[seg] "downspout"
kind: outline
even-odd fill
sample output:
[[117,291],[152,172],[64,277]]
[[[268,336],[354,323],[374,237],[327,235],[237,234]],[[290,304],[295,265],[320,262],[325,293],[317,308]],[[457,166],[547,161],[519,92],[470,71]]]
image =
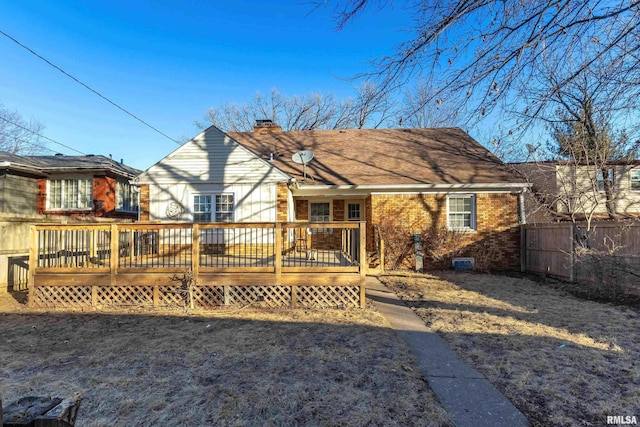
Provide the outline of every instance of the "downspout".
[[526,237],[526,217],[524,195],[525,191],[524,189],[518,193],[519,212],[520,220],[520,269],[521,273],[525,273],[527,268]]
[[519,209],[520,217],[520,224],[525,225],[526,223],[525,200],[524,202],[524,190],[519,193],[518,194]]

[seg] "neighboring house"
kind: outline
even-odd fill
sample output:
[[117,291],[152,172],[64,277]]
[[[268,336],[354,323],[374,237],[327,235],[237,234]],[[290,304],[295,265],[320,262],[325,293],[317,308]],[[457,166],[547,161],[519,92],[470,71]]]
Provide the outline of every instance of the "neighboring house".
[[136,219],[138,215],[139,190],[129,182],[141,171],[99,155],[73,156],[58,155],[52,156],[22,156],[0,151],[0,213],[25,214],[37,214],[102,217]]
[[[570,161],[543,161],[536,162],[513,163],[509,165],[518,171],[533,185],[532,192],[535,197],[528,200],[527,209],[530,221],[560,220],[573,218],[582,219],[586,217],[599,218],[608,218],[603,173],[590,165],[578,165]],[[607,167],[608,173],[613,185],[612,204],[616,214],[625,217],[640,216],[640,161],[614,161]]]
[[[461,130],[456,128],[305,131],[282,132],[278,126],[263,122],[252,132],[226,134],[211,126],[135,178],[141,189],[141,220],[204,222],[351,221],[367,221],[367,250],[375,250],[374,226],[397,225],[414,233],[438,228],[462,233],[469,254],[481,252],[490,259],[490,268],[507,269],[519,266],[519,195],[529,187],[493,155]],[[315,157],[305,165],[293,161],[291,157],[302,150],[312,150]]]

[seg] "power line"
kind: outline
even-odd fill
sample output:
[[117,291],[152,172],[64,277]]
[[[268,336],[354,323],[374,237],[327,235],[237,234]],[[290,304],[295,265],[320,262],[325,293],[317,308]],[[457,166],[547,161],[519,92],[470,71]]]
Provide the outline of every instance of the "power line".
[[44,150],[54,153],[57,151],[43,145],[35,143],[35,142],[25,139],[3,132],[0,131],[0,135],[4,136],[11,139],[11,140],[21,142],[38,148]]
[[28,128],[17,123],[13,122],[9,120],[4,117],[0,116],[0,119],[15,126],[32,133],[33,134],[39,137],[50,141],[61,146],[73,151],[82,154],[80,155],[84,155],[86,154],[82,152],[69,146],[54,140],[50,138],[40,134]]
[[127,110],[116,103],[81,81],[58,66],[54,64],[27,46],[23,44],[8,34],[1,30],[0,33],[11,40],[15,43],[43,61],[54,68],[84,87],[106,101],[130,116],[156,132],[175,143],[181,145],[180,143],[137,116]]

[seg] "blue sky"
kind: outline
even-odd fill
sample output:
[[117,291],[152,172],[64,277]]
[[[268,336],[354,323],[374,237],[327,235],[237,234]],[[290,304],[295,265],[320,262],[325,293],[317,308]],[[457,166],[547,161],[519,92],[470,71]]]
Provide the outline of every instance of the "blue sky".
[[[342,79],[367,70],[371,59],[387,54],[407,36],[396,29],[410,24],[408,12],[397,7],[379,12],[371,10],[341,32],[336,32],[332,4],[309,14],[313,7],[304,0],[275,2],[207,0],[172,1],[168,0],[131,1],[72,1],[0,0],[0,29],[92,88],[174,139],[194,136],[197,132],[194,121],[202,118],[208,108],[222,104],[250,102],[257,90],[267,94],[274,87],[288,96],[320,92],[343,98],[353,95],[356,83]],[[0,35],[0,101],[6,108],[17,111],[26,119],[36,119],[45,125],[44,135],[86,153],[109,155],[135,167],[145,169],[175,149],[177,145],[119,110],[4,36]],[[50,149],[66,154],[76,153],[49,142]]]

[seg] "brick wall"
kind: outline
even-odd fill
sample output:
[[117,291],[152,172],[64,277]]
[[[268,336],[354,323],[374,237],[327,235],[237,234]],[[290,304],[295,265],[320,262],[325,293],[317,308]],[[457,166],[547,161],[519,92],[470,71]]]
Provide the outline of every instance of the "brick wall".
[[277,200],[276,205],[277,211],[277,222],[284,222],[288,221],[288,188],[286,183],[277,183]]
[[345,219],[345,201],[343,200],[333,200],[333,220],[336,221],[344,221]]
[[[519,248],[520,234],[517,196],[509,194],[486,194],[476,194],[476,230],[461,235],[463,250],[460,256],[471,256],[484,263],[483,268],[502,270],[517,268],[519,264],[520,249]],[[390,224],[393,230],[393,224],[397,224],[397,230],[413,233],[420,233],[429,229],[447,228],[446,195],[398,194],[400,195],[372,195],[371,200],[371,224]],[[444,268],[449,267],[426,259],[425,268]],[[414,261],[411,255],[403,266],[410,268]],[[372,233],[372,228],[367,231]]]
[[129,212],[120,212],[115,210],[116,204],[116,197],[117,179],[107,176],[94,176],[92,180],[93,200],[93,209],[89,210],[67,210],[59,211],[55,210],[51,211],[47,211],[47,178],[42,178],[38,179],[37,207],[37,212],[40,214],[59,215],[75,217],[101,217],[110,218],[133,219],[137,219],[137,214]]
[[140,221],[150,221],[150,200],[149,185],[145,184],[140,186]]
[[308,221],[309,219],[309,204],[308,200],[295,200],[295,204],[296,220],[299,221]]

